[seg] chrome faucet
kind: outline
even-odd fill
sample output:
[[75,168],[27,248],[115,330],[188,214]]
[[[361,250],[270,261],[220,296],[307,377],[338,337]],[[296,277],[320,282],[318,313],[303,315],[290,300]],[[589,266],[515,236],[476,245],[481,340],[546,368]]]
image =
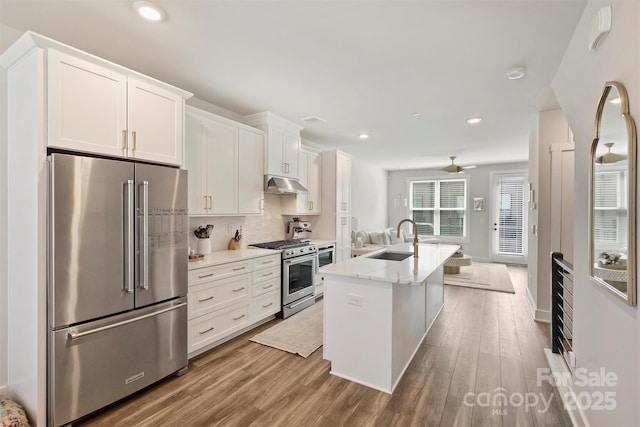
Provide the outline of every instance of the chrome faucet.
[[416,222],[411,219],[406,218],[406,219],[401,220],[398,224],[397,229],[397,235],[398,239],[400,236],[400,229],[401,225],[405,222],[409,222],[413,224],[413,231],[414,237],[413,242],[414,254],[414,258],[418,258],[418,227],[416,223]]

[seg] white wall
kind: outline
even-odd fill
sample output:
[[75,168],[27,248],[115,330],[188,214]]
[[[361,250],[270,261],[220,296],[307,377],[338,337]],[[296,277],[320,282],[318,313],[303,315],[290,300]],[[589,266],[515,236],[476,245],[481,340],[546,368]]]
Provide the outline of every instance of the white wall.
[[[640,115],[640,1],[591,1],[587,5],[566,52],[552,85],[562,109],[573,131],[576,144],[575,159],[575,212],[574,245],[575,290],[574,303],[574,347],[578,366],[596,372],[600,367],[618,375],[618,386],[609,391],[615,391],[616,411],[588,411],[586,415],[590,426],[637,425],[640,418],[640,322],[637,307],[629,307],[610,292],[590,280],[588,274],[587,229],[589,151],[593,136],[593,125],[596,107],[605,81],[617,80],[626,86],[630,101],[630,112],[638,124]],[[597,9],[610,4],[613,8],[613,23],[611,32],[596,52],[587,50],[588,31],[592,17]],[[590,392],[593,388],[584,390]]]
[[[470,169],[456,176],[460,177],[469,176],[468,198],[467,203],[470,207],[469,214],[469,222],[467,230],[468,236],[468,243],[463,243],[464,251],[478,261],[491,261],[491,234],[492,230],[491,221],[491,172],[521,170],[528,170],[528,163],[504,163],[506,164],[485,165]],[[388,207],[389,217],[389,226],[395,227],[401,219],[411,217],[405,203],[408,193],[408,179],[432,175],[451,177],[455,176],[431,169],[419,169],[418,170],[388,171],[388,189],[389,203]],[[478,212],[472,210],[474,197],[485,197],[486,211]]]
[[387,223],[387,172],[383,169],[370,163],[365,162],[356,158],[352,158],[352,186],[351,190],[352,220],[352,229],[365,230],[378,230],[385,227]]
[[[6,76],[4,70],[0,69],[0,114],[0,393],[1,395],[6,387],[8,371],[7,372],[8,351],[7,338],[8,334],[7,301],[8,297],[7,290],[7,258],[8,254],[7,241],[7,166],[6,162],[7,158],[7,153],[6,92],[4,89],[6,86]],[[0,52],[4,52],[22,33],[19,31],[0,23]]]

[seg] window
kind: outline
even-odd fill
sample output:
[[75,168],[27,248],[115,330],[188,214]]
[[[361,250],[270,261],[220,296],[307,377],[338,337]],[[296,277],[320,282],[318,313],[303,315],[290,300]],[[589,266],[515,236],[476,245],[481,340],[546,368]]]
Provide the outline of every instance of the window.
[[410,210],[411,216],[418,226],[418,236],[427,236],[459,238],[466,236],[466,224],[467,212],[466,195],[467,179],[448,179],[446,180],[422,180],[410,181]]
[[627,208],[623,195],[626,191],[625,185],[626,181],[626,171],[604,171],[595,173],[594,182],[594,242],[597,248],[595,249],[603,250],[617,247],[617,243],[626,242],[627,238],[627,230],[626,226],[627,222]]

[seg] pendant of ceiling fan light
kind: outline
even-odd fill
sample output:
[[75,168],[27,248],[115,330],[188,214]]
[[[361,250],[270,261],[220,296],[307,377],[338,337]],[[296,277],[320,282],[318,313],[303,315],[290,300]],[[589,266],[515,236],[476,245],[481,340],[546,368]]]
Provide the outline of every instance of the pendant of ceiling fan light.
[[613,153],[612,154],[611,149],[615,143],[613,142],[609,142],[604,144],[608,148],[608,152],[596,158],[595,163],[598,164],[613,164],[625,160],[628,158],[626,155]]
[[446,166],[447,167],[442,168],[442,170],[452,174],[459,173],[463,171],[462,167],[457,165],[454,163],[456,156],[450,156],[451,162],[451,164]]

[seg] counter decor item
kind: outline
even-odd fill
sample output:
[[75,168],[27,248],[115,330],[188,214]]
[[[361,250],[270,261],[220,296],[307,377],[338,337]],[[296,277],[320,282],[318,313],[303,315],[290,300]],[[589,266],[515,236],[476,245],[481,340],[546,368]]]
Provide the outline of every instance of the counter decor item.
[[239,230],[236,230],[234,237],[231,238],[228,245],[228,249],[231,250],[236,250],[240,249],[240,241],[242,237]]
[[598,267],[612,269],[622,270],[626,270],[627,266],[625,261],[622,257],[623,254],[613,251],[606,251],[601,253],[598,262]]
[[203,255],[211,253],[211,242],[210,238],[214,227],[212,224],[209,224],[205,226],[199,226],[195,231],[194,229],[194,234],[197,239],[198,245],[198,253]]

